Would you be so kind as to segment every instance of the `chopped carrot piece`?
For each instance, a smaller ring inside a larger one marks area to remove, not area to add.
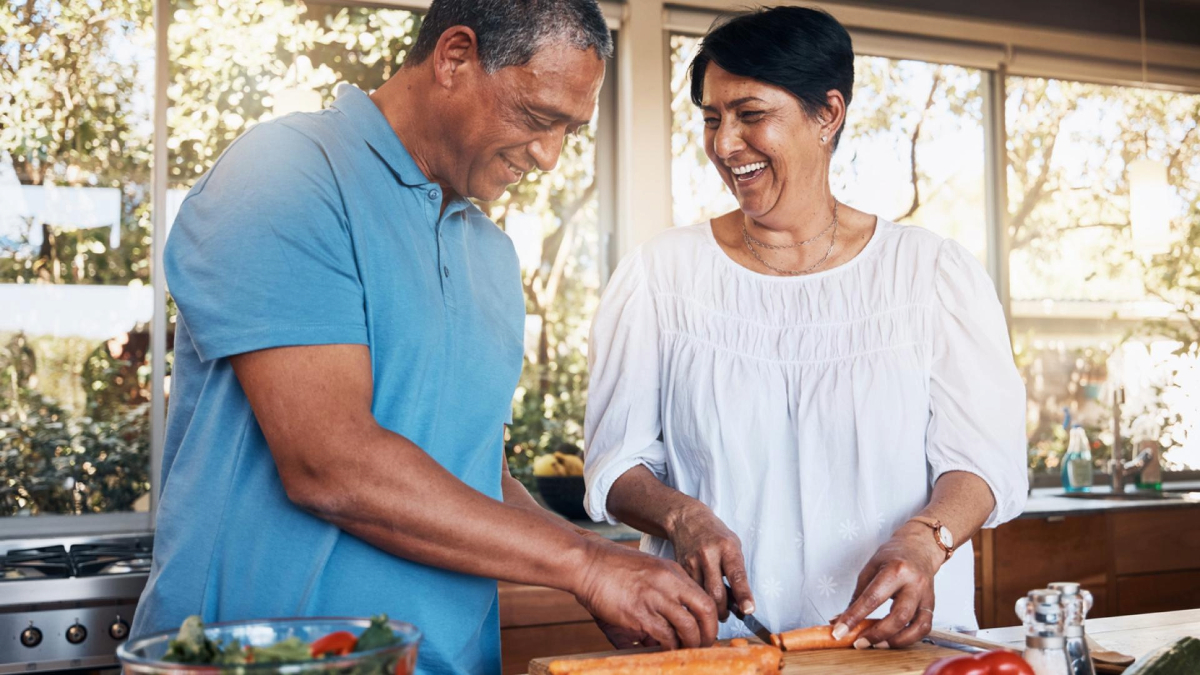
[[[832,635],[832,626],[826,625],[802,628],[788,631],[772,636],[772,644],[784,651],[808,651],[851,647],[861,634],[875,624],[878,620],[866,619],[858,623],[855,627],[839,640],[835,640]]]

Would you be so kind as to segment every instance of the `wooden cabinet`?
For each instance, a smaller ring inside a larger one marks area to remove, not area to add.
[[[1200,608],[1200,570],[1119,576],[1116,582],[1116,614],[1123,615],[1170,611],[1186,608]]]
[[[1119,544],[1114,551],[1114,566],[1117,575],[1200,569],[1200,508],[1166,508],[1160,509],[1108,513],[1114,538]]]
[[[1108,616],[1107,598],[1110,540],[1104,515],[1085,515],[1072,517],[1024,518],[1009,522],[994,530],[982,532],[983,539],[991,541],[983,547],[990,550],[992,573],[990,581],[982,590],[986,597],[981,611],[977,611],[982,628],[1019,624],[1014,608],[1015,602],[1030,590],[1058,581],[1076,581],[1092,592],[1096,601],[1091,616]]]
[[[981,628],[1006,626],[1018,623],[1013,607],[1017,599],[1029,591],[1055,581],[1077,581],[1093,594],[1095,604],[1089,616],[1098,617],[1200,608],[1200,507],[1171,507],[1144,509],[1117,509],[1074,515],[1019,519],[981,533],[982,562],[976,569],[982,597],[976,608]]]
[[[526,673],[530,659],[551,654],[580,653],[610,649],[610,644],[595,624],[590,614],[568,593],[549,588],[518,585],[501,582],[499,588],[502,659],[503,675]]]

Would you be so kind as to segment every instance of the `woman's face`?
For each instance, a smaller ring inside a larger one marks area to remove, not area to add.
[[[760,221],[777,208],[798,197],[813,189],[820,189],[827,173],[832,136],[823,130],[821,120],[809,118],[794,95],[783,88],[729,73],[710,61],[705,72],[702,107],[705,124],[705,147],[707,155],[737,199],[742,211],[751,218]],[[820,141],[823,132],[828,136],[826,144]]]

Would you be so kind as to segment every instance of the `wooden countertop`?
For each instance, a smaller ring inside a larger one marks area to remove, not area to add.
[[[853,671],[857,675],[920,675],[929,664],[944,656],[964,653],[920,643],[906,650],[868,650],[860,652],[849,650],[785,654],[784,675],[807,675],[821,673]],[[1171,612],[1124,616],[1088,620],[1087,625],[1088,634],[1105,648],[1137,657],[1184,636],[1200,637],[1200,609]],[[979,631],[978,637],[1020,648],[1024,646],[1023,628],[1018,626]],[[538,658],[529,666],[532,675],[543,672],[551,658]],[[605,652],[586,656],[614,655],[619,652]]]
[[[1089,619],[1086,624],[1087,634],[1105,648],[1137,657],[1185,636],[1200,637],[1200,608],[1180,611]],[[982,630],[977,633],[978,637],[1020,648],[1024,647],[1024,634],[1021,626]]]

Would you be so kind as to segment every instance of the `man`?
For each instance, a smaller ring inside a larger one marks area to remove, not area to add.
[[[166,274],[180,311],[154,565],[133,629],[135,634],[172,629],[193,612],[210,621],[293,615],[367,615],[384,611],[423,630],[420,672],[499,673],[500,665],[496,578],[568,590],[599,619],[672,646],[708,644],[716,634],[716,607],[677,565],[585,535],[540,508],[506,470],[502,437],[522,362],[524,305],[515,251],[509,239],[465,198],[496,199],[528,169],[552,170],[565,135],[590,120],[611,48],[610,36],[595,0],[434,0],[407,63],[373,95],[347,87],[331,109],[260,124],[236,141],[184,201],[166,251]]]

